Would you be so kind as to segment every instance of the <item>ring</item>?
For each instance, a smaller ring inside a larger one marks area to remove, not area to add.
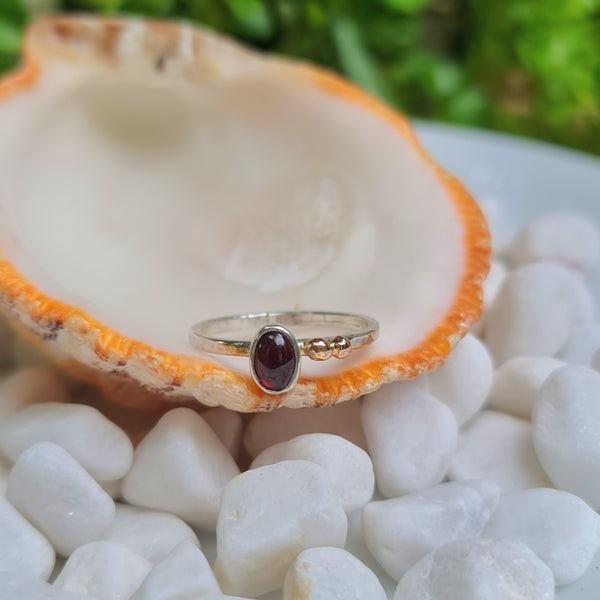
[[[301,355],[316,361],[323,361],[333,357],[340,359],[347,358],[355,350],[371,343],[376,339],[379,325],[375,319],[361,315],[331,312],[293,311],[282,311],[228,316],[199,322],[191,328],[189,339],[192,346],[198,350],[213,354],[250,357],[250,372],[257,385],[266,393],[277,394],[285,392],[293,388],[299,377]],[[320,337],[296,337],[289,328],[307,327],[305,326],[333,328],[336,334]],[[250,331],[255,332],[253,340],[241,340],[228,337],[230,333],[240,333]]]

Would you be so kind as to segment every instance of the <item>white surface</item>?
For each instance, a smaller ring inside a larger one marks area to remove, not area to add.
[[[373,466],[370,456],[363,450],[342,437],[329,434],[314,433],[299,436],[291,440],[276,444],[266,449],[257,456],[251,464],[251,468],[256,468],[286,460],[307,460],[320,466],[330,480],[347,515],[359,509],[370,501],[374,491],[375,481]]]
[[[553,146],[486,132],[424,123],[418,123],[417,130],[422,142],[434,158],[459,178],[495,219],[506,236],[537,215],[566,208],[585,214],[600,227],[600,160],[581,153],[566,150]],[[600,585],[600,552],[585,575],[575,583],[557,590],[556,600],[598,600]],[[202,536],[201,541],[203,550],[210,560],[214,560],[214,536]],[[391,599],[396,583],[380,569],[375,569]],[[600,272],[598,268],[592,275],[592,286],[596,296],[600,298]],[[280,592],[264,596],[264,600],[280,600]],[[375,568],[367,553],[358,557]]]
[[[123,480],[122,495],[128,503],[142,507],[173,513],[192,525],[214,531],[216,526],[220,500],[224,485],[240,471],[230,454],[209,425],[195,411],[181,406],[166,413],[136,448],[132,468]]]
[[[600,227],[600,160],[585,154],[562,149],[554,146],[481,131],[422,123],[418,123],[417,128],[420,139],[432,156],[457,177],[484,206],[496,202],[499,208],[498,219],[507,232],[512,232],[536,216],[551,211],[569,209],[585,215]],[[600,592],[600,552],[583,578],[571,585],[557,590],[556,600],[597,600]],[[596,269],[592,276],[592,285],[596,298],[600,297],[600,270]]]
[[[232,595],[247,594],[253,596],[282,588],[286,573],[291,563],[300,552],[308,548],[324,546],[342,547],[346,539],[348,525],[346,516],[332,485],[321,467],[314,463],[302,460],[282,462],[247,471],[233,478],[224,488],[217,527],[218,555],[214,570],[224,592]]]

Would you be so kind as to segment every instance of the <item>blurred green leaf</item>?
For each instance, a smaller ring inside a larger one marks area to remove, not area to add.
[[[466,125],[475,125],[481,122],[488,107],[488,100],[481,91],[474,88],[466,88],[461,90],[452,97],[444,108],[443,113],[443,117],[450,122]]]
[[[101,12],[110,13],[114,12],[120,8],[123,0],[68,0],[69,7],[100,11]]]
[[[463,70],[455,63],[439,60],[432,60],[423,71],[421,77],[424,91],[434,98],[443,98],[448,97],[459,90],[464,83],[465,78]]]
[[[21,28],[5,20],[0,20],[0,55],[4,55],[9,61],[12,56],[18,56],[21,46]]]
[[[274,31],[274,24],[270,13],[265,4],[260,0],[224,0],[225,4],[231,13],[237,24],[241,33],[257,40],[265,40],[272,36]]]
[[[124,12],[138,13],[153,16],[163,16],[169,14],[172,10],[176,0],[113,0],[116,4],[115,9],[120,7]],[[115,10],[110,8],[107,10]]]
[[[0,0],[0,21],[7,22],[19,28],[23,27],[27,23],[28,17],[28,12],[24,3],[19,0]]]
[[[393,17],[389,15],[375,15],[364,24],[363,29],[366,40],[372,50],[385,58],[397,61],[402,57],[402,53],[410,50],[414,52],[419,46],[422,34],[422,24],[418,19]]]
[[[407,14],[414,14],[424,9],[430,2],[430,0],[380,0],[381,4],[390,10]]]
[[[393,103],[394,97],[392,92],[376,63],[366,47],[357,24],[345,15],[333,15],[332,20],[332,31],[334,43],[337,50],[340,62],[344,71],[348,77],[366,89],[388,102]]]

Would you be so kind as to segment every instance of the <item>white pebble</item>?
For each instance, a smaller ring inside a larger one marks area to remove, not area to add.
[[[85,595],[97,600],[129,600],[148,574],[152,566],[149,562],[120,544],[106,541],[99,541],[84,545],[76,549],[71,555],[56,579],[54,584],[56,588],[69,592],[74,592]]]
[[[537,393],[550,373],[563,366],[565,363],[554,358],[542,356],[534,357],[523,357],[514,358],[507,361],[496,370],[491,391],[489,395],[489,404],[491,408],[528,420],[530,419],[532,407],[536,398]]]
[[[321,467],[309,461],[285,461],[245,472],[231,480],[224,490],[217,529],[217,557],[215,571],[223,589],[228,593],[243,593],[254,596],[280,588],[283,584],[286,571],[299,552],[314,546],[344,546],[347,530],[347,518],[334,490]]]
[[[501,262],[497,260],[490,260],[490,269],[486,278],[483,284],[483,294],[482,315],[479,321],[471,327],[470,332],[479,337],[483,334],[485,326],[485,318],[488,311],[492,305],[508,273],[506,266]]]
[[[580,578],[589,566],[595,554],[600,548],[600,516],[578,497],[570,493],[553,489],[539,488],[503,495],[484,532],[484,537],[497,538],[516,538],[528,546],[553,572],[556,585],[566,585]]]
[[[308,549],[300,553],[290,567],[285,578],[283,593],[283,600],[387,600],[387,596],[376,576],[369,568],[351,554],[341,548],[329,547],[321,547]]]
[[[122,493],[125,500],[132,504],[173,513],[191,524],[206,529],[214,529],[217,521],[220,500],[224,485],[239,472],[237,465],[215,433],[199,414],[189,408],[177,408],[166,413],[152,430],[140,443],[135,451],[133,465],[123,482]]]
[[[480,536],[498,502],[499,490],[493,482],[484,480],[467,481],[442,484],[424,491],[389,500],[373,502],[365,506],[362,513],[362,528],[365,541],[370,551],[380,564],[394,579],[399,580],[407,570],[429,552],[449,542],[464,538]]]
[[[600,255],[600,235],[590,220],[577,214],[566,212],[543,214],[535,219],[518,233],[511,245],[509,251],[509,256],[513,264],[518,266],[539,261],[556,261],[586,273],[590,272],[597,263]]]
[[[115,509],[113,500],[85,470],[81,465],[62,448],[49,442],[40,442],[26,450],[21,454],[10,473],[6,497],[25,517],[44,533],[59,554],[69,556],[73,550],[85,543],[99,539],[106,532],[114,517]]]
[[[7,500],[0,496],[0,572],[11,572],[42,579],[47,579],[53,571],[55,560],[55,554],[54,550],[46,538],[27,521]]]
[[[492,411],[481,411],[463,429],[459,437],[458,447],[448,472],[448,477],[453,480],[460,480],[478,478],[488,478],[497,483],[503,492],[507,492],[538,487],[550,487],[551,485],[536,456],[532,441],[532,428],[529,422],[507,415]]]
[[[567,366],[553,373],[546,381],[540,390],[532,415],[533,433],[533,441],[537,455],[546,472],[556,487],[574,493],[590,504],[595,509],[600,509],[600,374],[589,368],[580,366]]]
[[[3,600],[96,600],[87,595],[83,595],[60,590],[52,585],[41,579],[35,578],[31,575],[25,577],[22,575],[14,573],[0,572],[0,597]]]
[[[362,517],[363,509],[359,509],[348,516],[348,530],[345,549],[350,552],[373,571],[378,577],[382,585],[389,587],[393,582],[392,578],[384,570],[367,547],[362,528]]]
[[[374,467],[378,490],[386,497],[395,497],[432,486],[443,480],[455,449],[457,440],[457,426],[455,417],[449,408],[430,394],[411,382],[398,382],[386,385],[364,399],[362,414],[363,426]]]
[[[593,355],[600,346],[600,322],[590,322],[582,323],[573,327],[565,343],[557,355],[557,357],[569,364],[576,364],[589,366],[592,360]]]
[[[68,402],[68,397],[66,387],[54,370],[43,368],[29,368],[17,372],[5,379],[0,385],[0,422],[10,415],[33,403],[46,402]]]
[[[372,462],[368,454],[362,449],[341,437],[329,434],[323,434],[316,433],[302,435],[286,442],[282,442],[264,450],[252,461],[251,468],[256,468],[286,460],[308,460],[321,466],[332,484],[347,514],[361,507],[371,499],[374,489],[374,475]]]
[[[78,404],[47,402],[29,406],[9,417],[0,424],[0,450],[15,462],[22,451],[36,443],[43,441],[52,442],[64,448],[98,481],[109,481],[119,479],[127,473],[132,464],[133,448],[131,442],[126,434],[94,408]]]
[[[493,367],[491,356],[483,344],[475,336],[468,334],[458,344],[441,367],[419,378],[417,382],[423,385],[431,394],[444,403],[452,410],[459,426],[466,422],[483,406],[492,385]]]
[[[554,583],[551,570],[528,548],[517,540],[467,539],[450,543],[426,556],[409,570],[399,584],[394,595],[394,600],[516,600],[554,600]]]
[[[486,317],[485,341],[497,365],[517,356],[554,356],[565,343],[573,325],[590,320],[594,311],[591,296],[580,274],[573,270],[556,263],[535,263],[512,271],[506,279]]]
[[[240,414],[234,411],[228,410],[222,407],[214,407],[201,413],[202,418],[204,419],[217,435],[234,459],[238,458],[241,451],[243,431],[243,422]]]
[[[253,458],[266,448],[280,442],[289,440],[303,434],[312,433],[328,433],[340,436],[366,450],[366,442],[362,428],[360,418],[361,405],[359,401],[349,401],[333,406],[318,408],[304,408],[300,409],[280,408],[271,412],[256,414],[247,425],[244,436],[244,445],[249,455]]]
[[[157,564],[153,567],[136,593],[132,596],[130,600],[176,600],[193,599],[212,594],[220,595],[221,591],[218,583],[205,556],[197,546],[189,542],[183,542],[177,546]]]
[[[178,544],[185,541],[199,547],[199,542],[197,536],[187,524],[177,517],[171,514],[154,511],[148,511],[122,504],[117,504],[114,520],[102,539],[119,543],[153,563],[157,563],[164,559]]]
[[[162,415],[147,408],[157,404],[157,400],[148,392],[144,390],[132,390],[130,394],[145,394],[146,410],[143,410],[143,402],[137,397],[132,400],[130,395],[121,389],[118,390],[118,396],[123,395],[122,399],[128,398],[133,402],[139,402],[140,409],[117,404],[118,398],[110,400],[106,399],[100,390],[96,388],[85,387],[78,390],[73,393],[72,401],[92,407],[98,410],[109,420],[127,433],[127,434],[135,447],[156,424]],[[129,390],[129,385],[125,388]]]

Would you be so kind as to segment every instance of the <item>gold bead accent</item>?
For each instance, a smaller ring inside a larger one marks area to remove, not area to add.
[[[326,341],[320,338],[316,338],[307,342],[305,346],[305,354],[313,360],[318,361],[323,361],[329,359],[332,355],[332,350],[329,346]]]
[[[352,352],[352,347],[350,341],[342,336],[338,336],[334,338],[330,345],[331,351],[334,357],[341,359],[347,358]]]

